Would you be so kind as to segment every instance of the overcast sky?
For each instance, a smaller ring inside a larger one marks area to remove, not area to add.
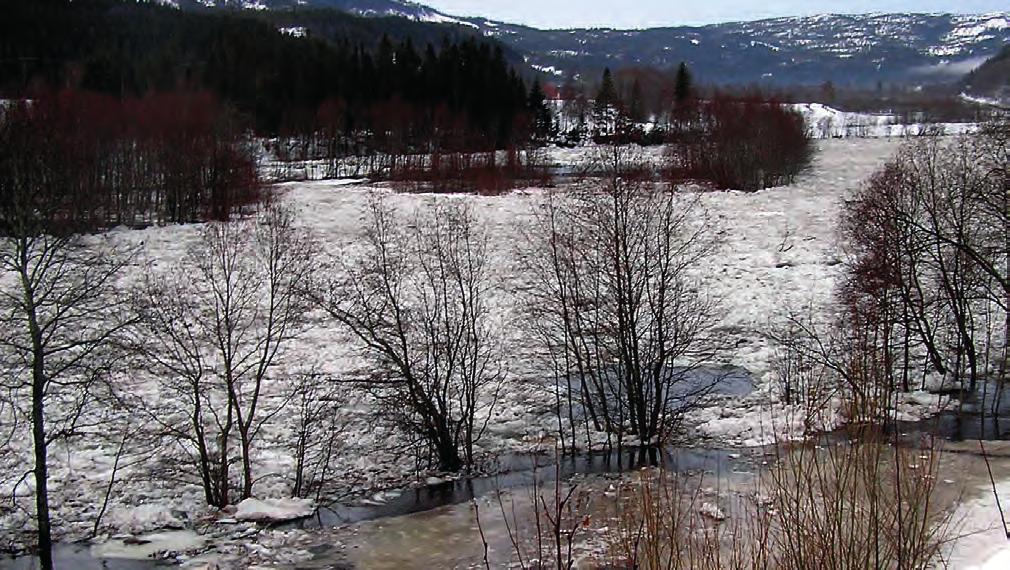
[[[805,15],[830,12],[835,13],[896,12],[941,12],[978,13],[996,11],[1010,11],[1010,0],[733,0],[419,0],[452,15],[474,15],[544,28],[599,27],[635,28],[671,25],[692,25],[780,16]]]

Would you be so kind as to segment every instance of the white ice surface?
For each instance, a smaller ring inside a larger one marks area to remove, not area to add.
[[[298,499],[270,499],[262,500],[251,498],[242,501],[238,504],[234,518],[240,521],[265,522],[280,522],[294,520],[311,516],[315,511],[315,506],[312,500]]]
[[[725,360],[753,371],[758,390],[749,397],[721,397],[689,419],[688,432],[729,445],[767,444],[772,419],[786,417],[769,364],[774,351],[762,334],[786,308],[808,308],[818,319],[827,320],[835,282],[840,272],[836,223],[842,202],[897,149],[900,141],[885,139],[822,140],[811,170],[792,186],[751,193],[729,191],[703,194],[702,202],[720,225],[722,251],[696,270],[707,290],[725,304],[721,330],[734,347]],[[493,303],[504,327],[510,356],[509,376],[488,432],[476,450],[482,454],[537,449],[543,438],[554,433],[556,418],[550,413],[551,399],[544,390],[546,379],[526,336],[509,327],[517,316],[515,294],[503,284]],[[206,506],[198,486],[159,481],[156,459],[123,462],[103,525],[106,533],[138,533],[189,526],[195,520],[220,516]],[[348,426],[337,452],[333,480],[342,482],[345,492],[373,495],[378,489],[398,487],[439,474],[422,473],[415,479],[413,459],[393,450],[402,437],[373,419],[370,399],[351,393],[342,415]],[[74,538],[87,534],[111,472],[118,440],[96,437],[54,446],[51,455],[52,499],[59,537]],[[339,181],[291,183],[279,189],[281,199],[299,209],[299,221],[318,235],[327,256],[338,261],[359,247],[367,197],[378,189]],[[498,276],[506,284],[518,278],[521,268],[516,251],[523,245],[533,208],[545,190],[530,189],[499,196],[438,196],[418,194],[390,194],[391,203],[407,211],[429,200],[469,200],[489,226]],[[312,313],[308,330],[293,345],[283,364],[295,368],[310,364],[337,379],[353,378],[368,365],[350,336],[319,313]],[[293,430],[289,416],[282,413],[264,425],[254,454],[255,496],[265,499],[289,496],[294,460],[290,452]],[[123,279],[129,284],[148,272],[166,271],[178,263],[199,234],[201,224],[113,230],[111,240],[143,246],[150,265],[137,263]],[[121,388],[148,406],[163,398],[157,386],[139,373],[116,379]],[[0,529],[15,530],[29,525],[30,495],[22,491],[20,500],[27,510],[0,510]],[[22,472],[16,463],[0,466],[7,486]],[[283,398],[288,386],[275,383],[263,395],[268,399]],[[787,422],[781,429],[790,436],[804,433],[805,425]],[[28,441],[17,440],[15,453],[21,459],[28,457]],[[574,160],[576,151],[556,150],[557,160]],[[839,419],[828,413],[824,423],[829,428]]]

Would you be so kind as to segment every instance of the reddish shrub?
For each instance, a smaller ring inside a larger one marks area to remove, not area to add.
[[[121,224],[177,222],[227,218],[235,211],[260,200],[260,183],[252,150],[227,109],[208,93],[156,93],[140,99],[121,99],[93,93],[69,90],[56,93],[45,93],[9,108],[0,119],[0,186],[7,201],[16,196],[32,196],[31,210],[43,216],[51,229],[56,226],[79,231]]]
[[[694,118],[681,122],[671,137],[669,176],[675,181],[692,180],[709,182],[722,189],[756,190],[791,183],[807,166],[812,156],[813,147],[802,115],[777,101],[755,94],[737,98],[717,94],[710,99],[696,103]]]

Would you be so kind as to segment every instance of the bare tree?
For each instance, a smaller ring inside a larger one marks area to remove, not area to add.
[[[295,467],[292,496],[303,498],[313,495],[317,502],[320,498],[330,477],[334,459],[342,442],[341,435],[346,427],[339,410],[347,400],[340,395],[345,386],[316,372],[298,374],[295,385],[295,397],[293,403],[295,423],[295,434],[294,451]]]
[[[380,402],[381,413],[407,433],[418,438],[444,471],[457,471],[474,463],[474,445],[485,432],[505,374],[496,326],[489,304],[492,286],[487,233],[465,200],[436,200],[422,207],[410,218],[398,214],[389,203],[377,195],[369,203],[369,218],[365,246],[346,267],[346,274],[332,282],[327,295],[318,298],[330,316],[345,326],[362,344],[375,366],[375,373],[360,384]]]
[[[532,481],[528,493],[508,494],[497,488],[495,495],[499,515],[491,514],[492,519],[500,515],[500,520],[504,525],[511,547],[512,566],[524,569],[541,569],[571,570],[577,564],[574,549],[583,532],[589,527],[592,492],[580,489],[577,482],[563,482],[559,461],[561,456],[560,449],[555,449],[553,471],[535,462],[531,477]],[[490,546],[484,533],[478,499],[474,499],[472,503],[479,533],[485,551],[484,566],[490,569],[490,562],[487,555]]]
[[[617,146],[604,149],[598,160],[601,177],[568,194],[547,197],[537,213],[529,258],[533,277],[529,300],[532,329],[537,331],[563,384],[573,447],[575,423],[580,417],[586,428],[616,435],[620,447],[626,434],[635,435],[642,444],[655,444],[668,436],[682,414],[712,387],[710,383],[691,380],[696,369],[714,358],[720,346],[713,332],[718,316],[718,304],[701,290],[692,270],[718,247],[717,237],[698,196],[652,182],[647,168],[626,149]]]
[[[1007,195],[1007,125],[996,123],[986,126],[981,134],[951,139],[924,137],[907,144],[847,205],[843,228],[850,251],[849,277],[846,284],[847,302],[882,322],[880,343],[887,351],[885,362],[893,383],[909,389],[911,371],[919,370],[923,376],[928,368],[974,387],[997,362],[1003,371],[1010,321],[1007,317],[1010,302],[1010,212]]]
[[[295,225],[293,211],[271,204],[254,219],[207,225],[183,262],[165,274],[152,274],[135,298],[141,320],[134,345],[149,371],[175,396],[169,404],[181,409],[167,415],[163,409],[151,408],[151,415],[164,434],[184,452],[189,464],[197,468],[208,504],[223,507],[232,500],[231,464],[241,461],[241,498],[251,497],[254,480],[252,461],[257,434],[265,423],[282,411],[293,392],[276,390],[288,372],[282,364],[291,340],[301,332],[308,307],[301,295],[312,275],[314,243],[308,233]],[[238,443],[238,457],[234,456],[233,443]]]
[[[100,240],[89,244],[81,236],[46,233],[54,228],[34,218],[38,210],[22,209],[16,212],[7,211],[0,234],[0,266],[6,275],[0,288],[0,306],[3,322],[0,344],[4,382],[11,395],[15,413],[29,421],[16,424],[19,429],[29,428],[33,451],[33,468],[18,481],[19,486],[27,476],[33,476],[39,557],[43,568],[52,568],[52,527],[48,489],[49,448],[54,442],[82,436],[97,426],[90,412],[97,398],[109,389],[106,380],[115,367],[117,339],[130,320],[121,296],[115,294],[116,278],[131,256]]]

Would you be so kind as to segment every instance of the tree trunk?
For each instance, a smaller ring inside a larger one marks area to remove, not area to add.
[[[38,553],[41,570],[53,570],[51,526],[48,496],[47,444],[45,431],[44,412],[44,400],[45,382],[41,359],[41,355],[37,353],[33,368],[32,411],[32,426],[34,445],[35,465],[34,470],[36,489],[36,515],[38,531]]]
[[[249,426],[243,426],[240,430],[241,441],[243,476],[243,482],[242,499],[246,499],[252,497],[253,480],[251,462],[251,444],[249,430]]]
[[[456,445],[447,439],[438,443],[436,450],[439,461],[439,470],[446,472],[458,472],[463,468],[464,464]]]
[[[45,362],[46,348],[38,317],[38,307],[36,295],[29,272],[30,263],[28,259],[29,243],[22,239],[18,244],[20,267],[20,276],[32,345],[32,431],[34,450],[34,473],[36,488],[36,519],[38,530],[38,540],[37,544],[41,570],[53,570],[51,524],[48,497],[48,444],[45,427],[45,407],[46,383]]]

